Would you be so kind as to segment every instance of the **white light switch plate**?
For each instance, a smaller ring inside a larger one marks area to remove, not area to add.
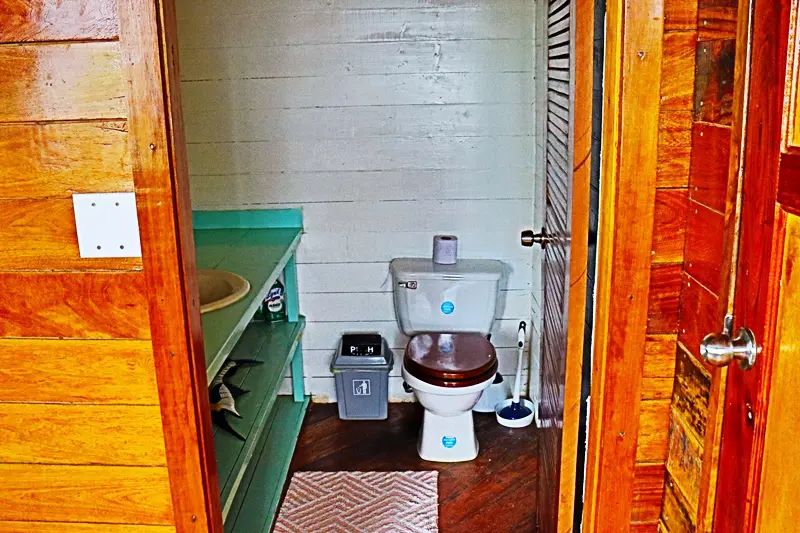
[[[80,254],[81,258],[136,257],[141,257],[141,247],[135,193],[93,193],[89,194],[72,194]]]

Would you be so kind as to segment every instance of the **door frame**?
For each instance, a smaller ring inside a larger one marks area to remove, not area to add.
[[[630,526],[634,484],[634,468],[638,439],[645,344],[648,319],[648,299],[641,296],[649,294],[655,203],[661,68],[663,3],[659,0],[630,1],[608,0],[606,15],[603,122],[595,312],[592,376],[583,517],[583,531],[628,531]]]

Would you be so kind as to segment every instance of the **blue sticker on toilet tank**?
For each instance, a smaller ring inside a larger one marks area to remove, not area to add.
[[[448,436],[443,436],[442,441],[443,446],[446,448],[453,448],[456,444],[457,440],[456,437]]]
[[[448,315],[453,313],[454,311],[454,305],[453,303],[449,301],[444,301],[441,306],[441,310],[444,314]]]

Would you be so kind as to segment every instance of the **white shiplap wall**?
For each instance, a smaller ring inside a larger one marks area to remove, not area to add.
[[[533,0],[178,0],[179,36],[184,111],[194,209],[303,207],[306,231],[298,255],[302,311],[309,318],[304,343],[308,389],[320,400],[333,399],[333,379],[327,367],[340,335],[348,331],[378,331],[388,338],[398,360],[406,341],[395,324],[387,262],[397,256],[429,256],[434,233],[457,233],[462,257],[503,259],[513,270],[494,332],[503,374],[512,374],[515,366],[515,331],[518,320],[531,320],[532,294],[539,290],[529,251],[518,246],[519,230],[532,226],[534,129],[533,124]],[[396,364],[389,385],[392,400],[406,400]]]

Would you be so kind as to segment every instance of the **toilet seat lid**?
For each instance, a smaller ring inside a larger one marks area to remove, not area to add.
[[[494,374],[497,367],[496,352],[494,346],[480,333],[426,333],[414,336],[406,346],[404,362],[406,369],[414,375],[425,376],[447,381],[473,380],[477,378],[484,379],[486,374]]]

